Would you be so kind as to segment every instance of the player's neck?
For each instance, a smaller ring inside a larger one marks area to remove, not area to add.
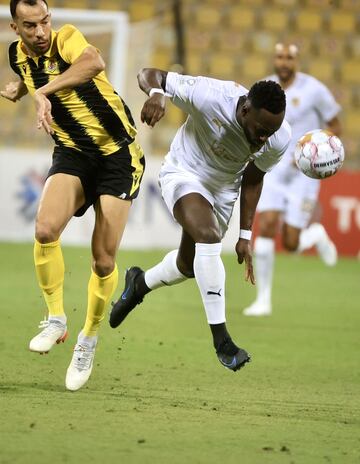
[[[279,79],[279,82],[282,88],[285,90],[292,85],[295,80],[296,77],[296,73],[294,73],[289,79],[285,80]]]

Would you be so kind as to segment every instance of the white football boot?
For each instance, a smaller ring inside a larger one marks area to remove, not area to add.
[[[67,370],[66,376],[65,383],[67,389],[72,391],[76,391],[85,385],[91,375],[95,353],[96,343],[92,346],[84,342],[80,343],[78,339],[78,342],[75,346],[72,359],[70,364]]]
[[[256,301],[248,307],[244,309],[243,314],[246,316],[270,316],[272,313],[272,309],[270,304],[262,303]]]
[[[337,250],[335,244],[331,240],[322,224],[313,224],[312,227],[316,226],[318,230],[319,238],[315,245],[318,253],[323,262],[328,266],[334,266],[337,262]]]
[[[29,347],[30,351],[37,352],[41,354],[48,353],[53,346],[62,342],[64,342],[68,334],[67,329],[66,323],[62,323],[60,320],[51,318],[48,320],[44,320],[40,322],[39,328],[44,328],[41,332],[30,341]]]

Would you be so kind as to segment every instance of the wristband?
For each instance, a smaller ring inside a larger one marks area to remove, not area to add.
[[[158,93],[164,95],[165,95],[165,93],[163,89],[161,88],[152,88],[149,92],[149,97],[152,97],[153,94]]]
[[[252,231],[251,230],[241,229],[240,228],[240,232],[239,237],[240,239],[251,240],[252,235]]]

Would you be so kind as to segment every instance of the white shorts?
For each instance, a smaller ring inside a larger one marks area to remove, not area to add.
[[[223,238],[228,228],[229,223],[233,210],[234,205],[237,199],[239,192],[235,186],[227,186],[227,188],[211,185],[199,176],[192,172],[187,171],[180,167],[174,165],[168,161],[165,161],[160,171],[159,178],[159,182],[161,189],[163,198],[169,210],[173,217],[173,209],[176,202],[182,197],[191,193],[198,193],[204,197],[212,206],[220,227],[220,233]]]
[[[296,168],[285,164],[280,164],[264,176],[264,183],[261,196],[257,209],[258,212],[270,211],[279,211],[283,212],[283,219],[285,223],[297,228],[302,229],[308,225],[317,202],[320,186],[319,180],[309,178]]]

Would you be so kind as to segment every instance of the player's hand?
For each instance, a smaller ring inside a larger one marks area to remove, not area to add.
[[[147,124],[152,127],[164,116],[165,112],[165,105],[166,99],[164,95],[158,93],[154,93],[153,95],[146,100],[143,106],[141,113],[141,121]]]
[[[239,239],[235,247],[238,258],[239,265],[245,261],[245,280],[251,282],[251,284],[255,285],[255,279],[252,261],[252,253],[250,244],[250,240]]]
[[[11,82],[6,85],[5,89],[0,91],[1,96],[13,102],[15,102],[19,100],[24,94],[23,87],[22,83],[19,81],[15,82]]]
[[[52,110],[51,103],[45,95],[38,91],[36,91],[34,95],[37,117],[37,128],[39,129],[43,128],[47,134],[52,134],[53,130],[51,126],[52,121],[51,108]]]

